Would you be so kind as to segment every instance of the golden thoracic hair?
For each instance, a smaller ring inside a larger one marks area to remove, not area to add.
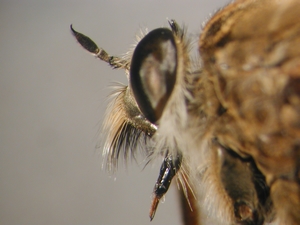
[[[75,37],[84,48],[114,68],[124,69],[128,79],[128,85],[121,86],[114,92],[104,124],[104,132],[107,136],[103,152],[106,170],[115,171],[120,153],[126,158],[135,154],[136,149],[141,148],[145,151],[149,161],[160,156],[164,157],[154,189],[149,218],[153,219],[160,200],[167,192],[173,177],[181,184],[180,192],[186,199],[181,203],[185,225],[208,224],[228,224],[259,225],[268,223],[300,225],[300,22],[300,0],[238,0],[229,4],[210,18],[204,27],[199,39],[199,57],[195,60],[190,57],[190,41],[184,27],[179,26],[174,20],[169,20],[169,28],[157,28],[140,37],[134,49],[123,57],[110,56],[104,49],[100,48],[89,38],[70,27]]]

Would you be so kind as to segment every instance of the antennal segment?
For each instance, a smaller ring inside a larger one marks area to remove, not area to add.
[[[103,49],[98,47],[96,43],[91,39],[87,36],[83,34],[75,31],[71,23],[70,28],[72,32],[72,33],[81,46],[88,51],[94,55],[101,60],[109,64],[113,69],[122,68],[128,70],[129,70],[129,65],[127,61],[118,57],[112,56],[111,56]]]

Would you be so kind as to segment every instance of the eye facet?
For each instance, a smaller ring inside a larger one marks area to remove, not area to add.
[[[161,116],[174,87],[176,80],[177,58],[177,51],[174,37],[171,30],[164,28],[160,28],[152,31],[145,36],[138,44],[133,54],[130,70],[130,84],[137,103],[141,111],[148,120],[152,123],[157,123]]]

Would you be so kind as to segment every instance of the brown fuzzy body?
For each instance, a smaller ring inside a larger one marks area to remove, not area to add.
[[[278,216],[289,224],[300,224],[300,103],[300,1],[250,0],[246,1],[238,1],[226,7],[212,18],[207,24],[200,38],[199,49],[203,62],[203,74],[207,77],[208,83],[215,92],[215,96],[211,95],[206,97],[214,103],[212,108],[208,106],[203,109],[209,118],[212,115],[211,129],[213,134],[221,145],[234,151],[243,157],[251,156],[261,172],[265,175]],[[206,95],[206,91],[199,94],[198,87],[202,84],[195,86],[194,95]],[[221,107],[224,112],[217,116]]]

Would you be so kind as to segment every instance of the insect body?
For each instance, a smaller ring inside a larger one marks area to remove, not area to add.
[[[273,222],[279,224],[300,224],[300,106],[300,22],[300,2],[296,0],[242,0],[233,2],[217,13],[207,22],[199,39],[199,60],[194,64],[189,55],[189,42],[184,30],[173,20],[169,21],[170,28],[158,28],[145,35],[139,42],[133,52],[122,58],[111,56],[86,36],[77,32],[71,27],[73,34],[83,47],[113,67],[124,69],[129,79],[128,86],[121,87],[108,113],[104,126],[107,136],[104,151],[107,168],[114,171],[120,152],[127,154],[142,144],[150,160],[159,156],[165,156],[154,190],[154,195],[149,218],[153,219],[159,200],[167,191],[174,176],[180,181],[189,206],[195,213],[196,220],[187,215],[185,223],[189,225],[205,223],[207,218],[215,224],[261,224]]]

